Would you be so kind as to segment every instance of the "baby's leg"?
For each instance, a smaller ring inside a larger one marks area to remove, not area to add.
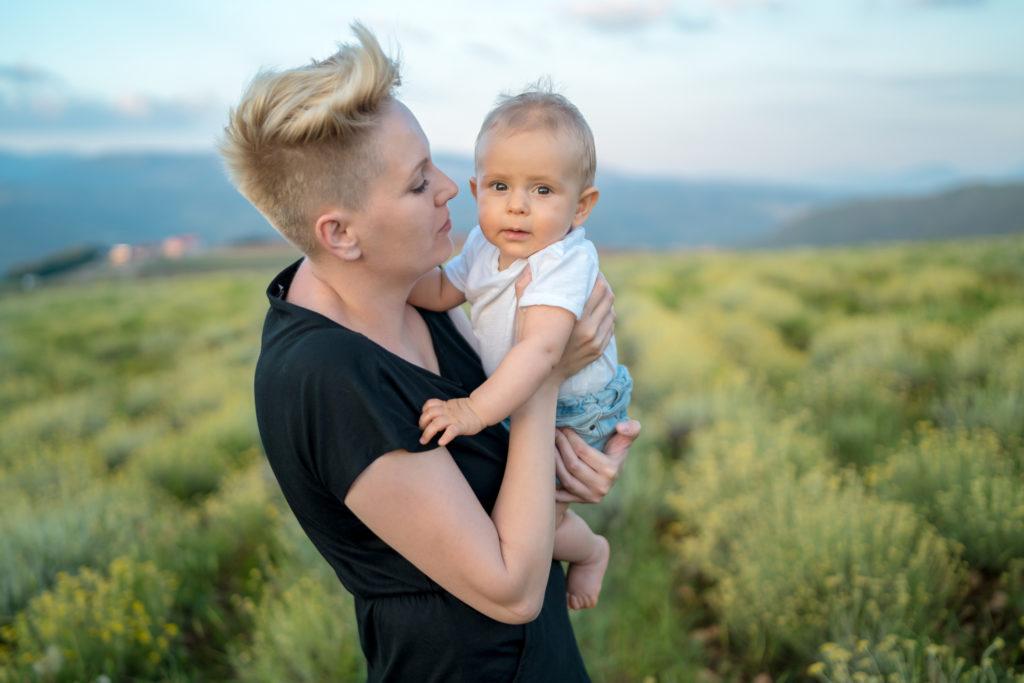
[[[570,562],[567,577],[567,603],[571,609],[585,609],[596,605],[609,559],[610,551],[609,545],[605,538],[592,532],[583,519],[574,513],[564,504],[559,504],[556,512],[560,515],[556,529],[554,543],[554,559]]]

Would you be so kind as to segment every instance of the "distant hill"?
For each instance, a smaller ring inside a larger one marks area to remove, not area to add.
[[[802,245],[823,246],[871,242],[927,240],[980,235],[993,235],[1024,231],[1024,181],[1015,183],[971,185],[921,197],[898,197],[851,201],[819,208],[789,222],[777,231],[751,242],[754,246],[783,247]]]
[[[595,183],[600,191],[599,200],[586,225],[588,237],[599,245],[609,247],[661,248],[735,245],[770,231],[786,219],[815,207],[848,195],[834,188],[826,189],[753,182],[693,180],[625,175],[599,170]],[[468,188],[468,179],[474,172],[471,158],[439,155],[434,162],[459,184],[459,195],[449,203],[456,232],[467,232],[477,222],[475,204]]]
[[[71,247],[154,242],[176,234],[195,233],[206,246],[256,239],[280,239],[263,218],[236,192],[225,177],[219,158],[213,154],[123,154],[89,157],[66,155],[23,156],[0,153],[0,274],[19,263],[31,262]],[[836,191],[754,183],[700,182],[599,173],[600,201],[588,224],[588,235],[601,246],[661,248],[734,244],[772,230],[786,217],[842,195]],[[476,222],[476,211],[467,183],[473,167],[470,158],[438,155],[436,162],[459,183],[460,193],[450,204],[456,233],[466,233]]]
[[[33,260],[74,245],[104,245],[155,242],[176,234],[197,233],[206,244],[221,243],[256,235],[267,239],[276,234],[253,208],[227,182],[218,159],[212,155],[155,155],[61,156],[24,156],[0,155],[0,272],[16,263]]]
[[[794,186],[752,181],[742,182],[631,176],[599,170],[600,201],[587,224],[588,236],[601,247],[660,249],[715,246],[829,244],[882,239],[912,239],[1021,230],[1020,186],[989,186],[959,190],[922,200],[896,199],[849,202],[852,196],[862,196],[864,184],[842,187],[829,184]],[[139,153],[96,156],[50,155],[26,156],[0,153],[0,275],[19,266],[79,248],[105,248],[118,243],[144,244],[183,234],[196,234],[203,246],[280,239],[262,217],[227,181],[219,158],[214,154]],[[476,211],[468,186],[473,161],[465,156],[437,155],[435,162],[458,183],[461,192],[450,202],[455,234],[466,233],[476,222]],[[939,169],[907,176],[917,184],[950,178],[949,172]]]

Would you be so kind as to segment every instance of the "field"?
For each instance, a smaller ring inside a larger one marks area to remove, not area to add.
[[[835,250],[608,254],[602,265],[617,295],[619,349],[636,382],[632,412],[645,429],[609,499],[580,511],[612,542],[612,559],[600,606],[572,617],[594,681],[1024,681],[1024,303],[1024,237],[1018,237]],[[251,379],[265,304],[263,290],[279,264],[264,256],[162,264],[149,275],[0,292],[0,681],[357,681],[363,676],[350,599],[298,529],[262,459],[252,410]]]

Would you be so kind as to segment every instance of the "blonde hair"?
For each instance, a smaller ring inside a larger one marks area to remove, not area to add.
[[[324,203],[337,202],[348,209],[361,210],[369,183],[381,172],[381,161],[372,146],[372,133],[400,81],[398,63],[385,55],[373,34],[358,22],[351,26],[360,44],[341,45],[333,56],[287,71],[262,71],[255,77],[236,108],[231,111],[219,148],[232,182],[284,237],[309,256],[320,249],[312,227]]]
[[[596,150],[593,133],[579,110],[564,96],[555,92],[547,79],[542,79],[517,95],[500,95],[496,106],[487,114],[476,139],[475,153],[478,158],[482,138],[490,131],[498,128],[510,133],[540,128],[555,131],[565,130],[578,141],[578,166],[583,189],[594,185],[596,170]]]

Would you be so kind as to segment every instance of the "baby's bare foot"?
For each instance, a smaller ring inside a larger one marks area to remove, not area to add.
[[[589,608],[596,606],[610,555],[610,549],[607,540],[601,536],[595,536],[595,550],[586,561],[570,564],[567,574],[567,603],[569,608],[577,610]]]

